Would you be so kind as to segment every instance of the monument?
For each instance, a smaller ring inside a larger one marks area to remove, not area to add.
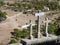
[[[38,18],[38,38],[42,37],[41,36],[40,29],[40,16],[43,16],[44,14],[44,12],[37,12],[39,13],[35,13],[35,16],[39,17]]]
[[[48,37],[48,23],[52,21],[47,19],[49,18],[46,17],[44,22],[46,27],[45,31],[46,30],[45,32],[46,34],[46,37]]]
[[[33,38],[32,31],[33,33],[32,28],[32,21],[30,19],[30,39],[33,40]]]
[[[47,17],[45,22],[46,26],[46,36],[48,37],[44,37],[40,38],[41,33],[40,32],[40,16],[44,15],[44,13],[42,11],[41,13],[37,13],[34,15],[38,17],[38,38],[33,38],[32,31],[32,23],[31,19],[29,25],[30,23],[29,27],[30,25],[30,39],[22,39],[21,42],[23,45],[33,45],[41,43],[49,42],[52,41],[57,40],[57,36],[53,35],[52,36],[48,36],[48,23],[49,21]]]
[[[48,18],[46,17],[44,22],[46,27],[46,28],[45,31],[46,29],[45,34],[46,32],[46,37],[48,37]]]

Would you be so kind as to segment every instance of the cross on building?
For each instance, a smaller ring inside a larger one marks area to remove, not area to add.
[[[48,37],[48,22],[49,24],[50,20],[48,20],[47,16],[44,22],[46,27],[45,31],[46,29],[45,34],[46,32],[46,37]]]
[[[39,17],[38,18],[38,38],[42,37],[41,36],[40,29],[40,16],[43,16],[44,14],[44,12],[37,12],[39,13],[35,13],[35,16]]]
[[[33,33],[32,28],[32,21],[30,19],[30,37],[31,41],[33,38],[32,31]]]

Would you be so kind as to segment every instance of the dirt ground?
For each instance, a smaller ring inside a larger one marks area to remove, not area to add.
[[[26,23],[29,23],[29,20],[32,20],[33,23],[36,23],[33,21],[37,20],[37,17],[33,16],[35,15],[30,15],[29,13],[28,17],[26,14],[21,14],[23,15],[20,15],[16,17],[8,19],[7,17],[7,20],[1,23],[0,24],[0,42],[6,42],[3,40],[7,39],[8,42],[8,40],[11,36],[11,32],[12,32],[14,28],[17,28],[17,26],[26,25]],[[16,20],[17,18],[17,22]]]
[[[37,19],[37,17],[33,15],[29,14],[24,14],[20,12],[15,12],[11,10],[1,10],[7,12],[8,13],[7,17],[8,16],[6,20],[1,23],[0,24],[0,43],[3,42],[3,43],[7,43],[8,41],[9,40],[10,40],[11,35],[12,37],[11,32],[12,32],[14,28],[21,28],[17,26],[26,25],[26,23],[29,23],[29,19],[30,21],[31,19],[34,24]],[[53,20],[51,19],[55,19],[53,18],[60,16],[60,14],[58,14],[54,15],[52,18],[52,16],[48,16],[49,18],[49,19]],[[42,24],[42,21],[44,21],[46,16],[46,15],[43,16],[41,16],[40,20]],[[19,14],[19,15],[18,16],[18,14]],[[16,17],[16,15],[17,15],[17,16]],[[57,15],[58,15],[59,16],[57,16]]]

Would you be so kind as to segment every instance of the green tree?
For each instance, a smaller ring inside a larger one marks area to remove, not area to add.
[[[5,12],[0,11],[0,22],[6,19],[7,17],[6,18],[7,13]]]
[[[19,40],[21,35],[21,31],[18,30],[20,29],[14,29],[14,34],[13,35],[15,39]]]
[[[45,2],[47,1],[43,2],[44,5],[48,7],[50,8],[48,9],[54,10],[59,9],[59,3],[57,2],[47,2],[49,1]]]
[[[20,8],[22,4],[19,2],[15,2],[15,4],[14,2],[15,6],[19,7]]]
[[[55,32],[55,25],[51,23],[49,23],[48,28],[48,32],[54,34]]]
[[[29,34],[27,29],[23,29],[22,32],[21,32],[23,37],[27,37]]]
[[[58,17],[55,21],[54,23],[56,27],[56,32],[55,30],[56,35],[60,35],[60,17]]]
[[[31,9],[33,6],[33,4],[29,4],[27,5],[28,9]]]
[[[10,40],[9,44],[13,44],[18,42],[14,39],[13,39],[11,40]]]
[[[6,4],[2,1],[0,1],[0,6],[2,6]]]
[[[37,25],[34,25],[33,28],[35,30],[37,30]]]
[[[40,10],[44,9],[44,5],[39,2],[38,2],[34,4],[33,3],[34,8],[38,10],[38,9],[42,9]]]
[[[27,29],[21,29],[23,30],[15,29],[14,30],[13,35],[15,39],[19,40],[21,37],[21,36],[26,37],[27,37],[29,33]]]
[[[24,9],[26,8],[28,4],[26,3],[21,5],[25,8]]]
[[[54,34],[56,29],[54,24],[50,23],[48,25],[48,33],[50,34]],[[43,30],[45,34],[45,24],[42,29],[43,29]]]
[[[31,28],[33,28],[33,36],[36,37],[37,37],[37,31],[38,25],[35,25]]]
[[[9,5],[10,5],[8,1],[6,4]]]

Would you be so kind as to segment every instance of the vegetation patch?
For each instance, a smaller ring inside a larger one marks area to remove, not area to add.
[[[7,17],[6,18],[7,13],[5,12],[0,11],[0,22],[4,21]]]

